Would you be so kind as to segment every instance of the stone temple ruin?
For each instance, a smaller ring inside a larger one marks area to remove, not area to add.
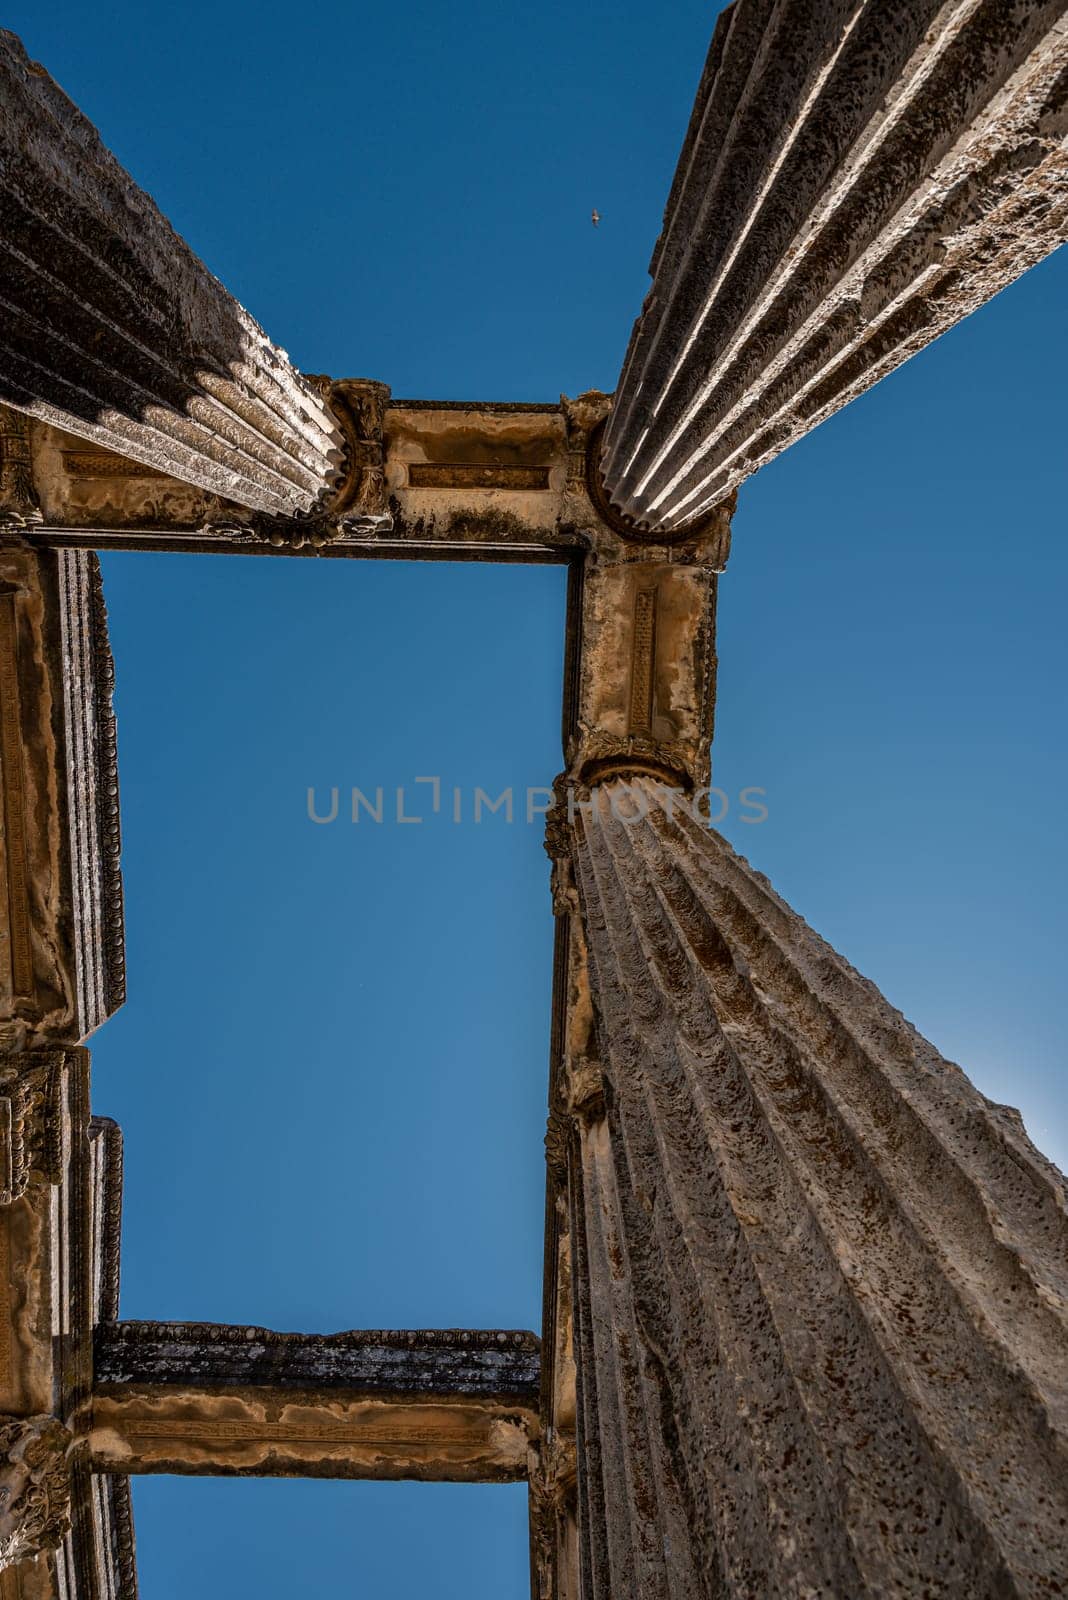
[[[545,1600],[714,1600],[718,1597],[1057,1596],[1068,1587],[1068,1365],[1064,1346],[1068,1245],[1063,1178],[1030,1144],[1017,1113],[986,1100],[693,812],[708,777],[715,673],[715,604],[738,486],[760,466],[1019,275],[1065,237],[1068,214],[1068,7],[1059,0],[737,0],[718,20],[618,387],[549,406],[393,399],[384,383],[302,375],[173,232],[42,67],[0,33],[0,1256],[0,1597],[131,1600],[137,1590],[129,1481],[138,1472],[528,1481],[532,1593]],[[548,1105],[545,1303],[543,1332],[363,1331],[325,1335],[118,1320],[121,1134],[91,1109],[88,1038],[124,1000],[124,958],[112,669],[97,558],[100,548],[353,560],[391,557],[567,563],[570,572],[562,777],[548,829],[557,935]]]

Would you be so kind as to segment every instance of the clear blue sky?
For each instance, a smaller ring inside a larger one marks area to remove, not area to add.
[[[563,572],[547,569],[109,555],[105,564],[118,673],[131,1000],[95,1045],[95,1105],[124,1123],[128,1160],[123,1315],[262,1322],[283,1328],[538,1324],[551,918],[539,829],[520,823],[314,826],[305,815],[306,786],[392,786],[429,774],[465,788],[547,783],[558,768]],[[748,828],[729,814],[723,829],[814,924],[992,1096],[1019,1106],[1038,1144],[1065,1165],[1065,746],[1064,314],[1068,258],[1051,260],[770,467],[743,490],[721,602],[717,774],[725,790],[765,787],[770,818]],[[541,399],[614,383],[717,7],[681,0],[657,15],[638,3],[410,5],[192,3],[179,7],[13,2],[5,14],[199,253],[306,370],[385,378],[399,395]],[[144,1600],[337,1593],[358,1600],[526,1600],[525,1492],[521,1489],[146,1479],[134,1485]]]

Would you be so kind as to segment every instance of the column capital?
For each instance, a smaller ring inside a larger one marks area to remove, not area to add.
[[[40,1415],[28,1417],[0,1416],[0,1570],[60,1546],[70,1527],[71,1497],[71,1474],[69,1457],[74,1438],[69,1430],[53,1417]]]

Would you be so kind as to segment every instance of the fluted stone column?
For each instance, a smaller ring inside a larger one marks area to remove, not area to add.
[[[186,245],[102,143],[94,128],[10,32],[0,31],[0,401],[166,474],[258,511],[295,517],[321,508],[342,475],[343,434],[316,386],[306,381]]]
[[[1013,280],[1068,236],[1068,155],[1065,150],[1068,29],[1064,0],[735,0],[718,21],[651,266],[653,285],[631,337],[601,460],[607,496],[639,528],[675,533],[722,501],[752,472]]]
[[[1061,1592],[1068,1553],[1068,1364],[1065,1338],[1068,1244],[1063,1178],[1030,1144],[1017,1113],[987,1100],[676,797],[668,807],[654,779],[607,780],[573,823],[573,855],[599,1049],[599,1082],[573,1111],[570,1156],[576,1242],[575,1304],[584,1600],[788,1596],[1041,1596]]]

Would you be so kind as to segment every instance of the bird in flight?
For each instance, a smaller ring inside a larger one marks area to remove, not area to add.
[[[601,215],[595,206],[592,211],[591,218],[592,222],[595,227],[600,223]]]

